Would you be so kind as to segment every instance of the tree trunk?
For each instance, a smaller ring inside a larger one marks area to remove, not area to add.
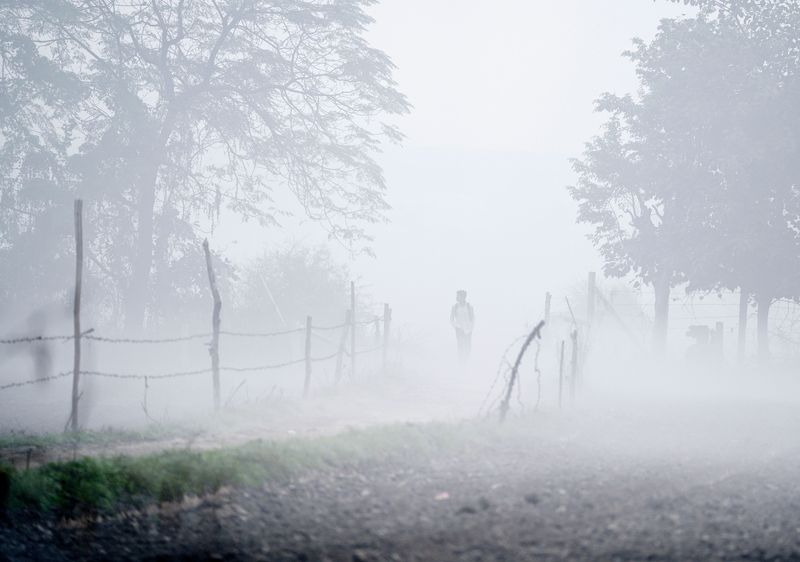
[[[127,331],[138,334],[144,328],[145,314],[147,306],[149,284],[153,258],[154,215],[156,183],[159,166],[156,162],[152,162],[148,171],[143,174],[142,180],[139,186],[139,200],[137,208],[137,239],[130,283],[126,300],[125,317],[125,326]]]
[[[653,337],[653,346],[655,353],[660,355],[664,353],[666,348],[668,321],[670,286],[669,281],[666,277],[663,279],[656,279],[653,284],[655,293],[654,324]]]
[[[155,130],[153,141],[148,150],[143,151],[144,157],[138,183],[139,197],[137,209],[138,229],[135,254],[125,310],[125,326],[128,331],[139,332],[144,328],[154,251],[154,219],[156,188],[159,171],[166,148],[177,118],[177,112],[172,105],[166,108],[164,120],[159,128]]]
[[[764,363],[768,363],[770,356],[768,327],[769,311],[772,301],[772,297],[759,295],[757,299],[758,308],[757,311],[758,350],[758,354],[759,362]]]
[[[738,344],[737,357],[740,364],[744,363],[746,352],[746,342],[747,318],[749,299],[750,296],[746,289],[740,286],[739,318],[738,329]]]

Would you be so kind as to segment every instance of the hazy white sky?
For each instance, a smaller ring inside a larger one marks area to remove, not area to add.
[[[681,14],[686,8],[661,0],[495,0],[491,2],[439,0],[384,0],[370,10],[376,21],[368,36],[372,44],[388,53],[396,64],[398,85],[415,107],[399,124],[407,137],[402,147],[390,147],[382,158],[388,182],[391,224],[374,227],[376,259],[360,259],[350,265],[378,301],[390,301],[395,307],[397,321],[442,338],[450,338],[447,313],[456,288],[467,288],[480,320],[478,330],[493,331],[492,357],[500,343],[540,316],[545,291],[552,291],[562,305],[565,287],[583,285],[587,271],[600,268],[599,257],[586,239],[586,229],[575,224],[576,209],[564,187],[574,181],[568,159],[580,154],[584,142],[597,133],[600,118],[593,113],[593,101],[602,91],[631,92],[637,87],[631,63],[620,55],[635,37],[652,38],[660,19]],[[310,244],[326,240],[318,226],[286,222],[286,229],[263,231],[233,220],[219,232],[222,249],[229,258],[241,260],[290,239]]]
[[[633,36],[652,38],[660,18],[682,14],[687,8],[662,0],[500,0],[486,1],[418,0],[383,0],[370,11],[376,20],[370,35],[373,43],[390,55],[398,67],[396,75],[401,88],[414,104],[414,112],[401,122],[408,139],[406,145],[440,146],[539,152],[574,153],[596,129],[597,120],[592,117],[592,102],[601,91],[628,91],[636,86],[631,65],[619,55],[630,47]]]

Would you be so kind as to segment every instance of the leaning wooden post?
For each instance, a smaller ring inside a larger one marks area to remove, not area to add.
[[[515,384],[518,376],[518,372],[521,362],[526,351],[534,339],[541,339],[541,328],[545,325],[544,321],[540,321],[539,323],[529,335],[523,344],[512,368],[511,375],[506,389],[505,396],[500,406],[500,422],[503,423],[510,408],[510,403],[513,390]]]
[[[350,285],[351,293],[351,358],[350,356],[351,362],[350,366],[351,368],[351,377],[355,379],[356,361],[356,308],[355,285],[352,280]]]
[[[545,301],[545,322],[548,326],[550,322],[551,304],[551,293],[547,292],[546,294]]]
[[[575,396],[575,390],[577,381],[578,365],[578,331],[574,329],[571,333],[572,347],[571,367],[570,382],[570,390],[571,400],[574,400]]]
[[[559,381],[558,404],[560,410],[562,406],[563,386],[564,364],[565,341],[562,339],[560,349],[559,372]]]
[[[219,346],[220,318],[222,304],[216,282],[208,240],[205,238],[203,244],[210,287],[213,299],[212,326],[212,339],[209,351],[211,357],[213,382],[213,395],[215,412],[220,409]]]
[[[312,317],[307,315],[306,326],[305,353],[305,379],[304,384],[303,397],[307,398],[310,390],[310,386],[312,369],[311,353],[312,331]]]
[[[83,261],[83,223],[82,219],[83,209],[83,202],[80,198],[74,201],[74,212],[76,255],[75,286],[73,314],[74,334],[74,352],[72,398],[71,419],[71,428],[74,433],[78,431],[79,386],[80,380],[81,350],[81,324],[80,319]]]
[[[346,347],[347,337],[351,322],[351,312],[349,309],[346,313],[345,321],[342,327],[342,332],[337,357],[335,377],[335,383],[339,382],[342,376],[343,358]]]
[[[383,335],[382,358],[383,373],[385,376],[388,372],[388,353],[390,333],[392,311],[387,302],[384,306],[384,330]]]

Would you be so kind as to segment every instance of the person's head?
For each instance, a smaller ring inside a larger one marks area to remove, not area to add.
[[[462,304],[466,302],[467,292],[464,290],[458,290],[456,294],[457,302]]]

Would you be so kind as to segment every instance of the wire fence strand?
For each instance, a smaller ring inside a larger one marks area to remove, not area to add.
[[[185,377],[212,373],[212,368],[189,371],[179,371],[161,374],[148,374],[126,373],[114,373],[98,371],[80,371],[81,375],[94,377],[133,380],[150,380],[167,379]]]
[[[201,339],[207,339],[212,337],[213,333],[200,333],[177,337],[159,338],[121,338],[91,334],[92,330],[81,335],[81,339],[97,342],[115,344],[163,344],[178,343]],[[51,336],[39,335],[0,339],[0,345],[7,345],[53,341],[70,341],[75,339],[75,335],[55,335]],[[295,334],[305,332],[305,327],[285,330],[269,332],[254,332],[222,331],[218,333],[223,336],[246,338],[267,338]],[[331,331],[341,329],[350,324],[341,323],[336,325],[326,326],[313,326],[314,331]],[[360,326],[372,325],[376,320],[380,321],[383,317],[375,317],[374,319],[359,321],[354,324]]]
[[[312,329],[316,331],[330,331],[342,329],[346,326],[351,325],[348,323],[342,323],[337,325],[321,326],[312,326]]]
[[[178,337],[155,339],[149,339],[145,338],[141,339],[135,338],[114,338],[99,336],[87,336],[83,339],[105,343],[120,344],[160,344],[184,342],[193,340],[210,338],[212,334],[208,333],[206,334],[196,334]]]
[[[224,331],[220,331],[220,335],[232,337],[257,338],[266,338],[287,335],[304,332],[306,328],[296,328],[287,330],[271,332],[265,332],[261,333],[257,332],[246,332]]]
[[[34,336],[0,339],[0,345],[8,345],[26,343],[31,343],[51,341],[67,341],[74,340],[75,336],[71,335],[65,336]]]
[[[106,378],[124,380],[157,380],[179,378],[209,374],[214,371],[210,368],[186,371],[179,371],[157,374],[129,373],[119,373],[89,370],[80,371],[80,375],[91,377]],[[305,363],[306,357],[283,362],[247,367],[222,366],[219,371],[241,373],[274,370]],[[72,371],[66,371],[52,376],[17,382],[10,383],[0,386],[0,391],[12,388],[20,387],[42,383],[66,377],[72,375]],[[338,357],[338,351],[324,356],[310,358],[310,362],[317,363],[327,361]],[[357,351],[356,354],[368,353],[378,350],[381,346]]]
[[[33,379],[25,381],[10,383],[0,386],[0,391],[12,388],[20,387],[42,383],[48,382],[54,380],[67,377],[72,375],[73,373],[71,370],[66,372],[62,372],[51,376]]]

